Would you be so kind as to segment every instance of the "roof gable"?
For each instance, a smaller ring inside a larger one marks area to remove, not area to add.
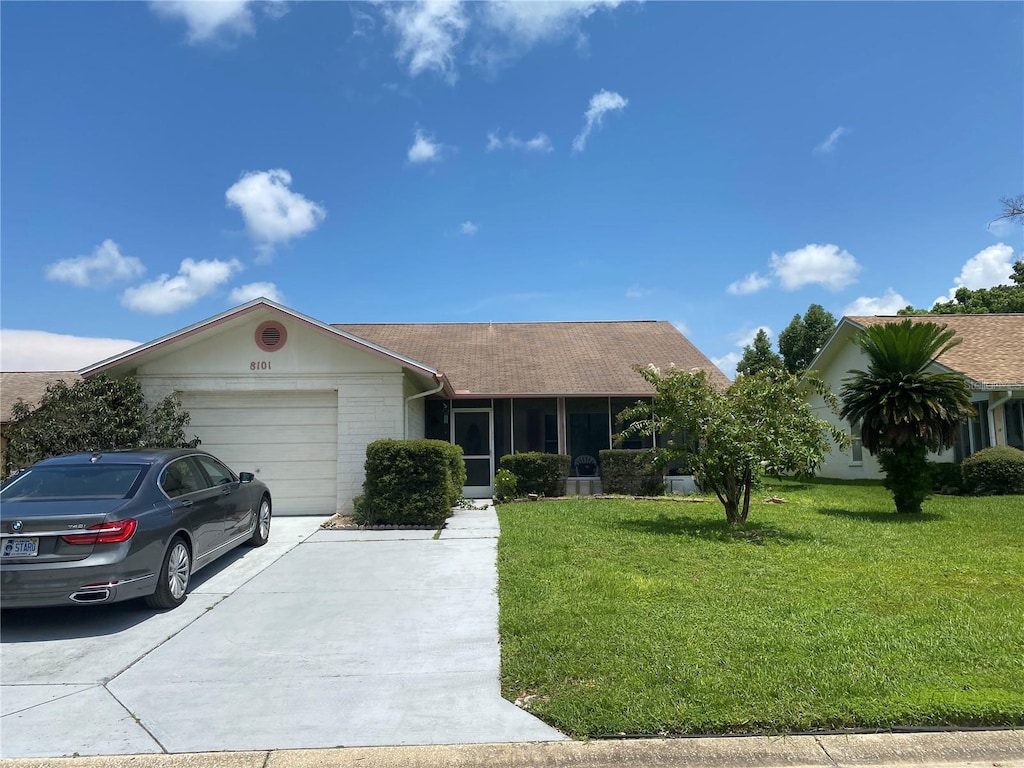
[[[458,394],[479,396],[542,395],[647,395],[654,391],[633,367],[652,363],[662,368],[699,369],[706,371],[713,383],[725,387],[729,380],[670,323],[663,321],[607,321],[595,322],[476,323],[440,324],[339,324],[334,327],[430,363],[443,371]]]

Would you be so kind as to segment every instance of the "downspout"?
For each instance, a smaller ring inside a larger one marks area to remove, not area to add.
[[[990,438],[990,444],[994,446],[997,445],[994,412],[995,409],[1003,405],[1012,398],[1013,390],[1007,390],[1004,396],[988,405],[988,423]],[[1004,431],[1005,429],[1005,415],[1004,417]]]
[[[409,396],[405,399],[404,426],[403,437],[408,439],[409,417],[409,406],[411,401],[429,396],[440,392],[444,387],[443,374],[437,373],[435,377],[439,383],[436,388]]]

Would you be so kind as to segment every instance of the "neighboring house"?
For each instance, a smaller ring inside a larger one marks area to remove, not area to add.
[[[972,401],[978,414],[961,426],[959,442],[953,449],[931,457],[938,461],[959,461],[974,452],[993,445],[1009,445],[1024,449],[1024,314],[990,314],[986,315],[922,315],[909,318],[919,322],[934,322],[954,330],[961,343],[937,359],[932,365],[935,371],[954,371],[963,375],[972,392]],[[836,330],[819,352],[810,367],[820,373],[838,396],[844,380],[852,369],[868,370],[868,361],[862,350],[851,341],[857,332],[868,326],[906,320],[906,316],[858,316],[842,318]],[[844,424],[825,407],[820,397],[815,394],[811,401],[825,418],[849,432],[852,438],[851,448],[844,452],[834,449],[819,472],[819,476],[835,478],[878,478],[883,476],[876,459],[863,449],[860,443],[858,425]]]
[[[81,378],[76,371],[47,371],[43,372],[0,372],[0,473],[2,471],[7,442],[7,428],[12,419],[12,407],[18,400],[22,400],[32,407],[36,406],[44,393],[48,384],[62,379],[70,386]]]
[[[669,323],[650,321],[464,324],[329,325],[265,299],[258,299],[83,369],[81,375],[137,376],[151,403],[176,392],[193,419],[185,431],[237,470],[253,471],[272,488],[277,514],[327,514],[351,508],[352,498],[361,492],[366,445],[379,438],[428,437],[452,441],[463,447],[468,474],[467,495],[489,496],[500,456],[531,450],[572,456],[570,492],[595,491],[600,450],[611,447],[615,414],[654,391],[633,366],[650,364],[704,369],[715,383],[726,385],[727,378]],[[631,447],[650,446],[649,438],[630,442]]]

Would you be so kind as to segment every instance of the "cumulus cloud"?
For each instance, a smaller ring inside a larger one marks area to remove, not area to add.
[[[725,374],[731,379],[736,378],[736,367],[742,358],[742,351],[744,347],[751,345],[759,330],[763,330],[771,338],[774,334],[770,327],[763,325],[751,328],[746,326],[728,335],[739,351],[730,351],[721,356],[711,358],[712,362]]]
[[[770,270],[785,290],[792,291],[809,284],[819,284],[834,292],[854,283],[861,268],[853,255],[835,245],[829,244],[810,244],[800,249],[780,255],[773,253],[770,264]]]
[[[435,162],[441,160],[442,145],[417,128],[414,135],[414,141],[408,150],[407,154],[407,158],[410,163],[417,164],[427,162]]]
[[[0,371],[66,371],[77,370],[138,346],[140,342],[123,339],[95,337],[83,337],[36,330],[24,330],[2,329],[0,333]]]
[[[461,235],[471,236],[477,233],[479,227],[471,221],[467,220],[462,223],[459,230]]]
[[[140,277],[146,270],[138,258],[122,254],[117,243],[108,238],[94,249],[92,255],[63,259],[49,265],[46,269],[46,277],[51,280],[70,283],[82,287],[99,286],[122,280],[131,280]]]
[[[1000,243],[984,249],[973,256],[964,264],[959,275],[955,279],[947,295],[937,297],[934,303],[947,302],[955,298],[956,291],[961,287],[973,290],[992,287],[996,285],[1008,285],[1012,283],[1010,278],[1014,261],[1012,246]]]
[[[540,152],[545,153],[553,151],[553,146],[549,137],[543,132],[537,133],[533,138],[525,140],[520,139],[513,133],[508,133],[503,139],[499,132],[489,132],[487,136],[487,151],[494,151],[504,149],[516,149],[531,152]]]
[[[157,0],[150,3],[150,8],[158,15],[167,19],[184,21],[187,28],[187,39],[189,43],[195,44],[251,35],[255,33],[255,21],[252,9],[256,4],[250,0]],[[280,19],[286,13],[286,4],[281,0],[270,0],[261,4],[266,18]]]
[[[202,298],[214,292],[243,267],[239,261],[206,260],[198,261],[187,258],[182,261],[178,274],[172,277],[165,273],[155,280],[124,291],[121,300],[123,305],[132,310],[153,314],[164,314],[174,312],[192,305]]]
[[[574,139],[572,145],[574,153],[584,151],[587,139],[595,126],[600,126],[606,113],[623,110],[628,104],[628,100],[616,92],[602,89],[591,97],[588,109],[585,113],[585,124],[583,129]]]
[[[469,25],[469,20],[463,3],[456,0],[417,0],[396,4],[384,9],[384,15],[389,26],[396,32],[398,39],[397,59],[408,67],[410,75],[414,77],[426,71],[434,71],[453,84],[457,78],[455,63],[455,50],[462,40]]]
[[[771,285],[771,279],[760,275],[756,271],[747,275],[743,278],[730,284],[727,288],[727,292],[734,295],[744,295],[758,292]]]
[[[828,137],[814,148],[814,153],[819,154],[829,154],[835,151],[839,140],[842,136],[849,133],[849,129],[839,126],[830,133]]]
[[[229,301],[233,304],[241,304],[257,298],[262,297],[281,304],[285,303],[283,294],[273,282],[253,282],[234,288],[229,295]]]
[[[882,297],[859,297],[845,307],[842,311],[843,315],[857,316],[874,315],[893,315],[911,303],[890,287]]]
[[[225,193],[228,206],[239,210],[245,222],[247,230],[260,247],[262,260],[268,260],[272,255],[275,246],[304,235],[315,229],[326,216],[326,208],[289,189],[292,179],[290,172],[282,169],[244,173]]]

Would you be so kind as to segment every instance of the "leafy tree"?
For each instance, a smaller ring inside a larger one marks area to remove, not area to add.
[[[737,374],[749,375],[769,368],[783,369],[783,359],[771,349],[771,344],[768,336],[764,329],[759,329],[751,345],[744,347],[742,358],[736,366]]]
[[[919,513],[930,489],[926,453],[951,447],[957,440],[961,421],[973,414],[969,388],[960,374],[949,372],[932,372],[928,370],[933,360],[961,342],[951,330],[932,322],[916,323],[909,319],[896,323],[876,325],[862,330],[854,339],[867,355],[869,366],[868,371],[854,370],[843,381],[841,418],[862,423],[862,445],[876,456],[886,474],[885,487],[892,492],[897,513]]]
[[[699,447],[692,453],[688,445],[674,444],[659,450],[662,464],[684,459],[703,488],[714,491],[724,508],[729,524],[744,524],[748,518],[751,490],[765,472],[813,473],[830,449],[829,435],[842,446],[849,440],[844,433],[815,416],[804,395],[809,387],[819,392],[834,410],[838,402],[817,377],[800,378],[779,369],[768,369],[740,377],[723,391],[710,384],[704,371],[686,372],[674,369],[664,374],[653,366],[637,369],[657,391],[652,401],[640,402],[619,417],[630,424],[622,435],[684,434]]]
[[[194,447],[200,443],[197,437],[186,441],[184,430],[191,418],[174,395],[169,396],[152,408],[147,405],[139,382],[136,378],[114,379],[100,375],[68,385],[62,380],[49,384],[36,409],[19,400],[12,407],[12,422],[7,426],[4,476],[44,458],[65,453],[101,451],[123,448]]]
[[[952,300],[945,302],[937,302],[930,310],[916,309],[909,306],[898,313],[902,315],[939,314],[979,314],[1002,313],[1024,313],[1024,260],[1017,260],[1013,265],[1010,277],[1013,285],[998,285],[988,288],[975,289],[961,288],[957,289]]]
[[[835,317],[818,304],[811,304],[803,316],[796,314],[788,326],[779,334],[778,343],[786,368],[790,373],[799,374],[806,371],[817,352],[831,336],[837,324]]]

